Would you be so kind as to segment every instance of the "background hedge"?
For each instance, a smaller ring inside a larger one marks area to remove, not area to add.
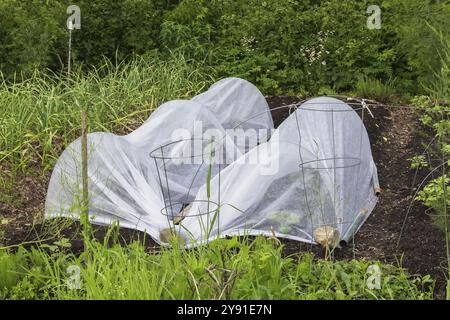
[[[26,78],[37,68],[60,72],[64,70],[67,58],[66,8],[70,3],[81,7],[81,29],[73,32],[73,51],[74,65],[85,69],[102,64],[106,58],[116,63],[129,59],[134,55],[145,55],[157,51],[164,56],[173,51],[179,51],[186,57],[216,70],[218,76],[239,76],[254,82],[267,93],[318,93],[325,90],[339,92],[352,89],[360,78],[371,78],[394,83],[398,91],[416,94],[430,81],[432,73],[440,69],[437,40],[428,23],[449,34],[450,28],[450,5],[448,1],[417,0],[384,0],[376,1],[354,0],[165,0],[103,0],[55,1],[33,0],[25,2],[18,0],[1,0],[0,5],[0,70],[6,79]],[[382,10],[382,29],[370,30],[366,27],[367,7],[371,4],[378,4]]]

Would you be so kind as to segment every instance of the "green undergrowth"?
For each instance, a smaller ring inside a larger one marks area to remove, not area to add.
[[[70,252],[70,242],[64,240],[27,250],[21,248],[14,253],[0,250],[0,298],[5,299],[429,299],[433,298],[434,281],[428,276],[422,277],[410,276],[400,267],[366,260],[335,261],[315,258],[309,252],[283,257],[282,246],[277,239],[258,238],[241,240],[237,238],[215,240],[208,245],[192,249],[178,248],[174,240],[174,248],[160,248],[158,252],[149,253],[141,242],[136,241],[124,247],[110,242],[115,238],[114,230],[103,244],[97,240],[87,241],[87,251],[78,256]]]
[[[42,175],[50,171],[63,149],[81,134],[81,108],[88,109],[89,132],[102,131],[124,134],[129,132],[141,124],[156,107],[168,100],[188,98],[206,89],[213,81],[211,74],[204,67],[201,72],[196,63],[185,59],[180,55],[162,58],[155,54],[144,57],[137,57],[130,63],[125,63],[115,66],[106,60],[103,66],[93,69],[88,73],[74,72],[70,78],[64,76],[50,75],[36,71],[32,77],[24,81],[11,84],[0,77],[0,200],[5,201],[11,200],[17,177],[21,174],[31,175],[36,174]]]

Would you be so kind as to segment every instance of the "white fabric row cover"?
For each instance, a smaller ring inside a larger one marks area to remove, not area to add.
[[[370,214],[377,201],[373,187],[377,180],[376,168],[372,158],[367,132],[359,116],[351,107],[337,99],[325,97],[312,99],[302,104],[275,130],[267,102],[257,88],[247,81],[236,78],[227,78],[216,83],[207,91],[189,100],[178,100],[167,102],[156,109],[142,126],[126,136],[119,136],[108,133],[92,133],[88,135],[89,185],[89,214],[92,223],[108,225],[117,220],[121,226],[144,231],[160,243],[161,230],[173,229],[185,239],[187,246],[197,245],[220,236],[254,234],[275,235],[315,244],[314,231],[323,226],[331,226],[339,232],[339,239],[346,241],[355,234]],[[81,147],[79,139],[69,145],[58,160],[51,177],[47,195],[45,213],[47,218],[63,216],[79,219],[82,189],[81,174]],[[174,225],[172,219],[181,212],[185,217],[180,224]]]

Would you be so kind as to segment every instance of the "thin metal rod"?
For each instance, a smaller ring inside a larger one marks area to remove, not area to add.
[[[336,190],[337,186],[336,179],[336,155],[335,140],[335,136],[334,117],[334,112],[332,112],[331,115],[332,135],[332,139],[333,159],[333,205],[335,222],[336,224]]]
[[[310,220],[311,228],[311,232],[312,236],[314,234],[314,230],[312,214],[309,204],[309,202],[307,194],[307,190],[305,180],[305,174],[303,168],[301,169],[303,188],[304,188],[305,200]],[[296,122],[298,136],[299,140],[299,144],[298,151],[299,155],[300,163],[303,163],[302,150],[301,152],[302,146],[301,131],[299,123],[298,116],[296,111],[295,109],[294,114]],[[313,246],[312,242],[310,245],[310,249],[312,250],[312,244]]]
[[[171,213],[171,217],[173,217],[173,208],[171,199],[169,186],[168,181],[167,171],[164,157],[163,148],[161,148],[161,153],[163,157],[162,162],[163,160],[163,165],[166,182],[167,191],[168,197]]]
[[[68,75],[70,78],[71,70],[71,51],[72,35],[72,31],[73,30],[69,29],[69,39],[68,48],[69,46],[68,53],[68,68],[67,73],[68,71]]]
[[[159,166],[158,166],[156,158],[154,158],[155,165],[159,181],[164,203],[164,207],[166,210],[167,211],[167,207],[166,198],[164,194],[164,189],[161,177],[159,170]],[[168,226],[170,227],[170,220],[168,216],[168,215],[166,215],[167,217]],[[167,212],[165,213],[167,214]]]

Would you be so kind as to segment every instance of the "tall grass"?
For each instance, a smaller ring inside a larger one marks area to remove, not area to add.
[[[173,249],[161,248],[158,254],[148,254],[140,242],[135,242],[125,247],[92,241],[88,242],[88,252],[78,257],[64,252],[64,243],[54,246],[51,250],[37,249],[26,251],[22,249],[15,255],[0,251],[0,298],[9,299],[276,299],[432,299],[433,282],[428,277],[420,278],[410,278],[402,268],[376,263],[382,270],[381,288],[370,290],[366,283],[370,274],[366,272],[369,265],[375,263],[367,261],[332,262],[324,260],[313,261],[311,254],[305,254],[282,257],[282,247],[273,239],[267,239],[260,237],[253,241],[245,240],[239,242],[237,238],[216,240],[205,246],[192,250],[178,248],[175,241]],[[73,270],[79,270],[79,289],[68,285],[69,281],[73,281]]]
[[[37,72],[29,79],[16,83],[9,83],[0,76],[0,165],[8,168],[9,176],[2,169],[0,181],[6,187],[7,182],[14,178],[14,173],[38,166],[43,171],[51,169],[62,148],[80,135],[80,107],[88,108],[89,127],[94,131],[106,131],[118,133],[126,133],[143,121],[151,111],[164,101],[178,98],[189,97],[205,89],[212,80],[211,76],[198,70],[204,70],[180,56],[163,60],[157,56],[149,56],[136,59],[130,63],[114,66],[108,61],[101,67],[86,74],[79,72],[72,73],[71,79],[61,76],[44,74]]]
[[[361,77],[358,81],[355,88],[357,96],[378,101],[384,103],[390,102],[394,98],[395,90],[394,81],[391,80],[385,83],[380,80],[366,77]]]

